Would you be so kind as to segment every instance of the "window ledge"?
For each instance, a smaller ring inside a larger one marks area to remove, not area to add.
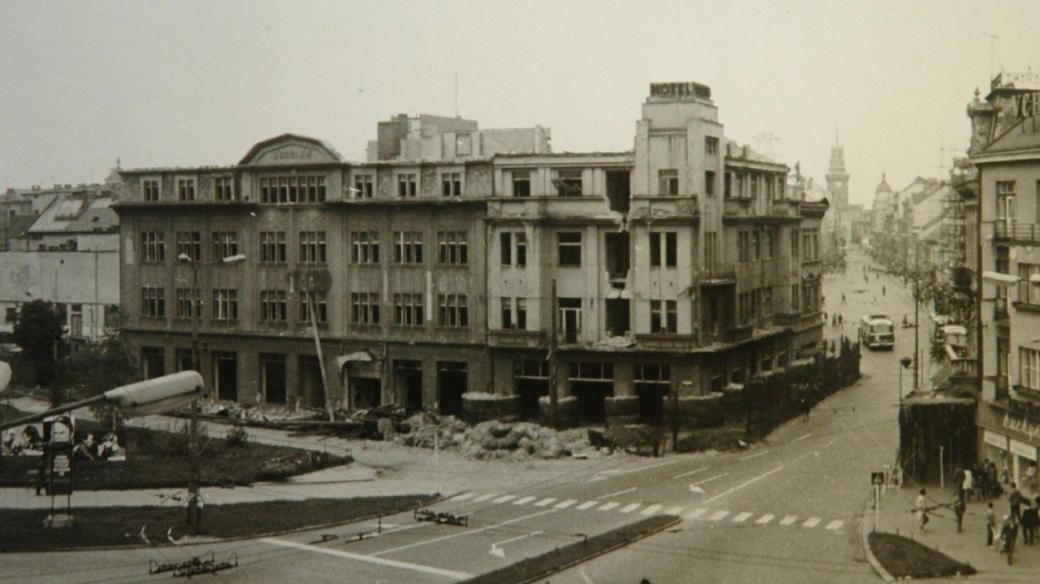
[[[1029,303],[1025,302],[1017,301],[1012,303],[1015,308],[1027,312],[1040,313],[1040,304]]]

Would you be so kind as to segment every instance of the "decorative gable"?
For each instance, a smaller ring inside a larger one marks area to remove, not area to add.
[[[343,161],[338,153],[322,141],[312,138],[291,134],[286,134],[260,142],[253,146],[240,163],[240,165],[279,166],[338,163]]]

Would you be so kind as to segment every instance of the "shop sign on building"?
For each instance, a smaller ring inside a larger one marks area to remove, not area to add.
[[[1002,424],[1005,429],[1014,431],[1023,434],[1027,439],[1034,440],[1040,440],[1040,424],[1031,422],[1019,416],[1015,416],[1008,412],[1004,414]]]
[[[1010,441],[1010,450],[1017,455],[1034,461],[1037,461],[1037,447],[1012,439]]]
[[[1002,450],[1007,450],[1007,439],[1003,436],[995,433],[989,430],[983,429],[983,439],[985,443]]]

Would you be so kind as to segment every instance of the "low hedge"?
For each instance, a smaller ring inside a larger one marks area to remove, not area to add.
[[[868,542],[873,553],[882,566],[896,579],[964,576],[975,574],[976,570],[972,566],[955,560],[921,543],[896,534],[877,532],[871,532],[868,537]]]

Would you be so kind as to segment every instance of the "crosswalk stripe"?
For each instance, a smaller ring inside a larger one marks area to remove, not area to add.
[[[785,526],[789,526],[797,520],[797,515],[786,515],[778,524]]]
[[[616,502],[607,502],[596,510],[603,511],[608,511],[620,505],[620,503]]]
[[[534,506],[539,507],[544,507],[556,501],[558,499],[550,497],[549,497],[535,503]]]
[[[624,513],[630,513],[642,505],[639,503],[632,503],[620,509],[619,512]]]
[[[827,530],[835,530],[840,529],[843,525],[845,521],[839,520],[832,520],[826,527]]]
[[[598,501],[592,500],[593,501],[588,501],[578,506],[577,509],[582,510],[586,510],[599,504],[599,502]]]
[[[772,514],[765,514],[758,519],[755,523],[759,525],[763,525],[767,524],[772,521],[776,517]]]
[[[666,514],[671,515],[681,515],[685,508],[681,506],[673,506],[666,511]]]
[[[821,518],[817,517],[811,517],[804,522],[801,526],[808,528],[813,528],[821,522]]]
[[[708,510],[705,508],[697,508],[685,516],[686,519],[696,519],[705,514]]]
[[[452,501],[464,501],[473,497],[477,494],[472,492],[466,492],[468,493],[463,493],[451,498]]]
[[[742,512],[732,517],[732,522],[737,523],[742,523],[752,516],[752,513],[748,512]]]
[[[482,495],[473,500],[475,501],[473,502],[484,502],[496,497],[498,494],[496,493],[494,494],[488,494]]]
[[[556,504],[553,508],[560,509],[565,509],[573,505],[579,501],[573,499],[569,499]]]
[[[497,498],[492,502],[501,504],[512,500],[518,497],[515,495],[508,495],[508,494]]]
[[[661,509],[663,505],[655,504],[649,506],[642,511],[641,512],[642,515],[651,515]]]
[[[521,498],[514,501],[513,502],[514,505],[524,505],[536,499],[536,496],[527,496]]]
[[[708,518],[713,521],[718,521],[725,517],[729,514],[729,510],[719,510],[712,515]]]

